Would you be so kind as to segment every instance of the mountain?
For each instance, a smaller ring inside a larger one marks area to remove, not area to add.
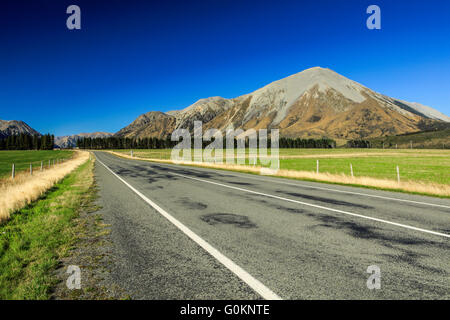
[[[81,138],[99,138],[110,137],[114,135],[112,133],[100,132],[95,132],[93,133],[83,133],[67,136],[59,136],[55,137],[55,145],[61,148],[71,148],[76,147],[77,140]]]
[[[4,120],[0,120],[0,138],[5,138],[12,135],[24,134],[41,136],[41,134],[29,126],[29,125],[22,121],[11,120],[11,121]]]
[[[319,138],[326,137],[341,139],[354,139],[401,134],[420,131],[419,125],[420,121],[450,122],[449,117],[429,107],[392,98],[374,91],[329,69],[315,67],[271,83],[251,93],[232,99],[217,97],[202,99],[181,111],[171,111],[164,114],[151,112],[141,116],[129,126],[119,131],[117,135],[132,137],[154,136],[163,137],[169,136],[174,129],[181,128],[192,129],[194,120],[203,120],[203,129],[215,128],[224,131],[229,127],[245,129],[280,128],[280,135],[287,137]]]
[[[450,122],[450,117],[449,117],[438,111],[428,106],[425,106],[415,102],[412,102],[412,103],[400,100],[397,100],[398,102],[403,103],[414,109],[416,111],[423,114],[424,115],[431,119],[437,120],[441,120],[446,122]]]
[[[160,112],[149,112],[140,116],[128,126],[122,129],[116,133],[116,136],[121,137],[136,137],[134,138],[151,137],[164,138],[168,136],[175,130],[176,126],[176,119],[174,116],[170,115]]]
[[[229,109],[233,106],[233,101],[220,97],[211,97],[206,99],[202,99],[198,101],[192,105],[180,111],[170,111],[166,113],[175,117],[176,119],[177,128],[183,128],[187,129],[192,130],[194,126],[194,121],[199,120],[203,121],[205,123],[210,121]]]

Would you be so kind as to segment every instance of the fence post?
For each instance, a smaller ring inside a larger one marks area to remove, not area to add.
[[[397,178],[399,185],[400,183],[400,177],[399,168],[398,164],[396,168],[397,174]]]
[[[131,150],[131,157],[133,157],[133,150]]]
[[[316,165],[316,172],[318,175],[319,171],[319,160],[317,160]]]
[[[32,163],[30,163],[30,175],[34,174],[33,173]]]
[[[351,163],[350,163],[351,177],[354,177],[353,168]]]
[[[15,177],[15,165],[13,162],[12,167],[12,179],[16,178]]]
[[[411,140],[410,143],[410,148],[413,149],[412,142]]]
[[[50,170],[51,163],[50,159],[49,161],[48,159],[48,167]]]
[[[41,164],[40,171],[43,171],[43,161],[41,161]]]

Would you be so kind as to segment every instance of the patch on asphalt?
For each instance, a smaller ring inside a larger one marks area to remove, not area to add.
[[[448,250],[450,247],[448,244],[435,241],[408,236],[398,232],[392,233],[385,231],[380,227],[370,226],[366,223],[349,221],[345,218],[336,217],[334,216],[324,215],[306,214],[322,223],[309,227],[312,228],[323,227],[338,230],[343,230],[348,234],[356,238],[374,240],[387,247],[391,248],[395,245],[400,245],[408,247],[414,246],[425,245],[443,248]]]
[[[248,229],[258,227],[252,222],[251,222],[247,216],[239,215],[224,213],[217,213],[211,214],[204,215],[200,217],[203,221],[211,225],[222,224],[228,224],[233,225],[240,228],[244,228]]]
[[[228,183],[237,185],[248,186],[253,186],[253,184],[245,182],[239,182],[233,181],[229,181]]]
[[[193,201],[186,197],[183,197],[176,201],[176,203],[177,203],[188,209],[195,210],[203,210],[207,208],[208,207],[207,205],[200,202]]]
[[[322,202],[330,204],[347,206],[352,207],[356,207],[366,209],[372,209],[373,207],[366,205],[353,203],[345,201],[333,199],[334,198],[325,198],[321,197],[302,194],[296,193],[286,192],[279,190],[277,192],[305,199]]]
[[[302,209],[289,207],[272,203],[266,200],[262,199],[262,198],[257,201],[264,204],[264,206],[269,207],[286,212],[297,214],[302,214],[306,211]]]

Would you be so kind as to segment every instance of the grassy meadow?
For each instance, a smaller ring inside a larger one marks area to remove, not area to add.
[[[12,164],[15,163],[16,172],[29,170],[30,166],[30,162],[33,166],[33,170],[40,169],[41,161],[44,161],[44,166],[48,166],[48,161],[52,161],[58,159],[67,159],[72,157],[73,151],[63,150],[16,150],[12,151],[0,151],[0,179],[11,176]]]
[[[38,170],[34,171],[32,176],[26,171],[17,174],[14,179],[9,178],[0,179],[0,223],[8,219],[11,213],[22,208],[36,200],[56,183],[60,181],[71,172],[89,159],[89,152],[76,152],[71,159],[51,166],[51,169],[46,168],[42,171]]]
[[[350,164],[352,164],[355,177],[368,177],[378,179],[397,180],[396,166],[399,166],[401,181],[409,181],[450,185],[450,150],[392,149],[349,149],[340,148],[336,149],[279,149],[280,169],[284,170],[316,172],[316,164],[319,159],[319,172],[350,176]],[[166,160],[170,160],[171,148],[161,150],[132,150],[135,157]],[[116,150],[114,151],[125,155],[130,155],[131,150]],[[247,157],[250,150],[246,150]],[[249,165],[247,160],[246,165]]]
[[[53,273],[58,266],[61,258],[70,254],[70,250],[84,231],[83,226],[76,222],[79,211],[88,203],[94,195],[93,187],[93,161],[87,161],[54,186],[37,201],[15,212],[8,221],[0,225],[0,299],[48,299],[51,294],[51,288],[56,284],[57,280]]]
[[[441,184],[450,184],[450,151],[447,155],[421,156],[420,154],[414,155],[409,154],[401,155],[371,156],[360,156],[339,158],[335,157],[331,158],[319,158],[319,171],[334,174],[340,174],[351,175],[350,163],[352,165],[354,176],[367,177],[396,180],[397,176],[396,167],[399,166],[401,180],[428,182],[433,182]],[[309,158],[294,158],[292,159],[280,159],[280,167],[287,170],[316,171],[316,160]]]

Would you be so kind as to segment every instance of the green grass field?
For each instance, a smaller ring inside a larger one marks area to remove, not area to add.
[[[336,174],[342,174],[350,175],[350,164],[352,164],[355,176],[361,176],[396,180],[396,166],[399,166],[402,181],[411,181],[432,182],[450,185],[450,150],[430,150],[400,149],[396,150],[378,149],[280,149],[280,168],[283,169],[305,171],[316,171],[316,161],[319,160],[320,172],[326,172]],[[171,149],[164,149],[162,150],[133,150],[133,154],[137,157],[163,159],[170,159]],[[131,150],[114,150],[129,155]]]
[[[399,165],[400,176],[402,181],[408,180],[412,181],[433,182],[443,184],[450,184],[450,154],[446,156],[431,156],[427,157],[415,156],[354,157],[350,158],[323,158],[319,159],[319,168],[320,172],[350,175],[350,164],[352,164],[354,175],[359,176],[396,180],[397,179],[396,166]],[[306,171],[316,171],[316,159],[282,159],[279,166],[283,169]]]
[[[39,169],[41,165],[41,161],[44,161],[44,166],[48,166],[48,160],[52,161],[58,159],[67,159],[71,157],[74,151],[62,150],[28,150],[24,151],[20,150],[21,151],[0,151],[0,178],[4,178],[11,175],[12,166],[13,162],[15,164],[16,172],[22,171],[29,170],[30,164],[31,163],[34,169]]]
[[[75,221],[80,210],[90,203],[95,196],[95,191],[92,187],[93,183],[93,162],[88,161],[73,172],[47,192],[41,199],[13,214],[10,220],[0,225],[0,299],[48,299],[51,294],[51,288],[56,284],[57,280],[53,273],[62,257],[67,256],[78,238],[82,236],[85,227]]]

